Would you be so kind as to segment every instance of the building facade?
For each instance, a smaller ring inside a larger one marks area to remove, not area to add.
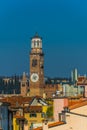
[[[9,104],[4,102],[0,102],[0,129],[3,130],[9,130],[9,121],[8,112],[8,108]]]

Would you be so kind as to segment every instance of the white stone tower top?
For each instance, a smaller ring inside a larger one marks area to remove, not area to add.
[[[35,49],[42,49],[42,38],[38,36],[38,34],[37,32],[33,38],[32,36],[31,44],[31,48],[33,49],[37,48]]]

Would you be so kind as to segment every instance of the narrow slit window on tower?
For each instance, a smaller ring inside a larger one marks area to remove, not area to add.
[[[36,41],[34,41],[34,48],[36,45]]]
[[[37,47],[39,47],[39,39],[37,42]]]
[[[34,68],[37,64],[37,61],[38,60],[34,59],[32,61],[32,65]]]
[[[42,48],[42,41],[40,40],[39,44],[40,42],[40,48]]]

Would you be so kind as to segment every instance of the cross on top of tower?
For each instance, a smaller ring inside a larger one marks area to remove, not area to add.
[[[37,32],[36,32],[33,38],[38,38],[42,39],[38,34]]]
[[[35,34],[35,37],[39,37],[37,31]]]

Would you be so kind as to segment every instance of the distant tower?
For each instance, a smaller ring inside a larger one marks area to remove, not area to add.
[[[42,96],[43,94],[44,79],[44,55],[42,49],[42,38],[38,36],[37,32],[34,37],[32,37],[31,41],[31,45],[30,60],[30,80],[29,84],[30,90],[30,96],[34,96],[37,95]]]
[[[23,76],[20,84],[21,86],[21,95],[23,96],[27,96],[29,92],[29,82],[25,73],[24,71]]]
[[[71,80],[74,82],[78,80],[78,73],[76,67],[71,73]]]

